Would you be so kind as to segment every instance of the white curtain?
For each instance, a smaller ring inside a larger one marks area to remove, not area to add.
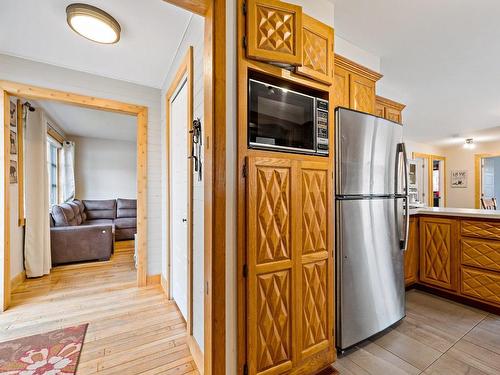
[[[75,147],[75,143],[68,141],[64,141],[62,146],[60,162],[61,162],[60,169],[60,186],[62,190],[62,197],[64,202],[71,200],[75,197],[75,177],[74,173]]]
[[[27,277],[38,277],[49,273],[51,266],[50,233],[49,210],[49,197],[47,151],[47,125],[42,112],[38,110],[34,112],[29,112],[26,124],[24,162],[25,160],[25,211],[26,219],[25,242],[25,265]]]

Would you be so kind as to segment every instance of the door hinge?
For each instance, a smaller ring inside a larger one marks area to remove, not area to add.
[[[335,337],[335,330],[336,329],[332,328],[332,337]]]
[[[246,364],[244,364],[243,369],[243,373],[244,375],[248,375],[248,365]]]
[[[244,165],[243,164],[243,169],[242,173],[244,178],[246,178],[248,175],[248,167],[246,161]]]
[[[248,267],[246,263],[244,266],[243,264],[243,277],[246,278],[248,277]]]
[[[246,50],[247,46],[247,38],[245,35],[243,38],[243,46]]]
[[[245,1],[242,6],[243,14],[246,15],[247,13],[247,4]]]

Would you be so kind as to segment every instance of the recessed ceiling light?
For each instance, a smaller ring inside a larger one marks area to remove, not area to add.
[[[87,4],[77,3],[69,5],[66,9],[68,25],[78,34],[92,41],[105,44],[112,44],[119,41],[120,37],[121,28],[119,24],[112,16],[100,9]]]

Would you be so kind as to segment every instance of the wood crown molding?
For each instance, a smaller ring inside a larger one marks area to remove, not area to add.
[[[406,106],[406,105],[399,103],[390,99],[385,98],[377,95],[376,98],[376,102],[381,104],[387,107],[390,107],[395,109],[399,111],[402,111]]]
[[[359,64],[340,55],[335,54],[335,65],[345,69],[353,72],[359,75],[375,82],[381,79],[383,75],[379,73],[365,67]]]
[[[164,0],[165,2],[170,3],[177,6],[190,11],[199,15],[203,16],[206,14],[209,7],[209,0]]]

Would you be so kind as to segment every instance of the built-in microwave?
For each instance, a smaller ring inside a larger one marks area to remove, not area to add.
[[[249,79],[248,114],[248,144],[249,148],[261,149],[295,153],[312,154],[327,156],[329,152],[329,104],[327,100],[254,79]]]

